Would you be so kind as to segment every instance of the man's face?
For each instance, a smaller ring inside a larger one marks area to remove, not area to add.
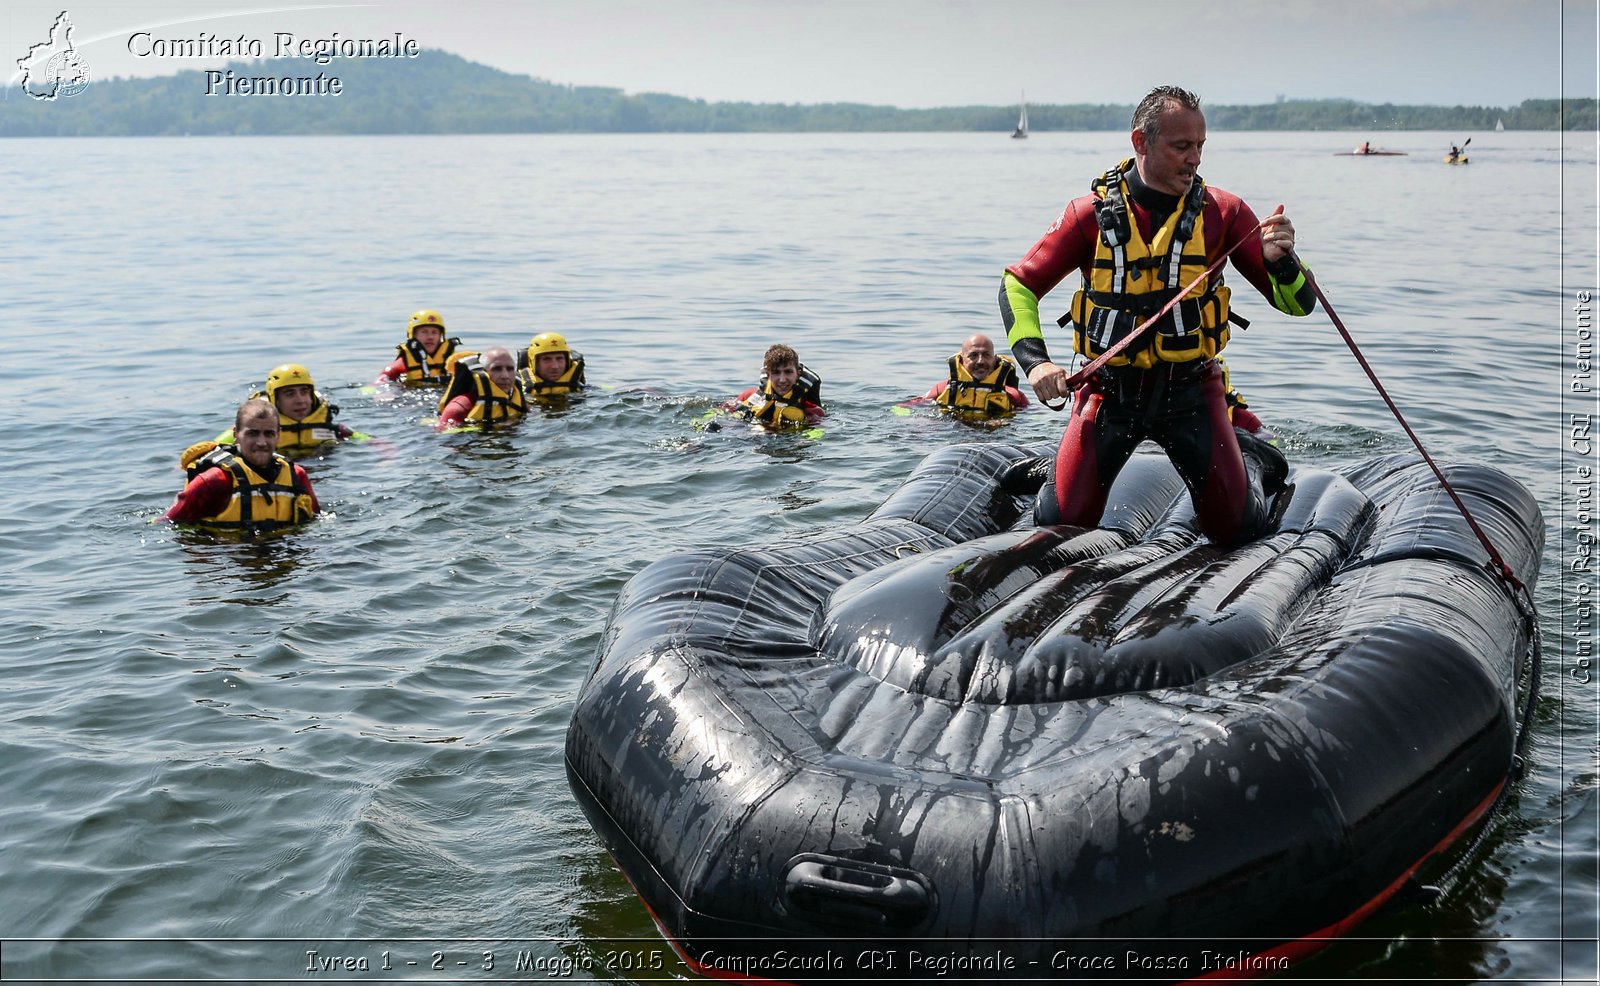
[[[798,379],[798,365],[793,362],[787,362],[771,368],[768,372],[768,379],[773,392],[780,395],[787,395],[792,391]]]
[[[269,413],[248,415],[236,431],[235,440],[241,455],[252,467],[259,471],[265,470],[270,464],[278,443],[279,431],[277,415]]]
[[[509,393],[514,389],[515,381],[515,366],[511,356],[508,352],[500,351],[488,357],[485,369],[491,379],[500,390]]]
[[[275,392],[275,403],[279,411],[288,417],[296,420],[303,419],[310,411],[313,405],[314,395],[313,387],[309,385],[289,385],[278,388]]]
[[[536,365],[536,373],[543,380],[550,382],[558,380],[567,370],[569,363],[568,353],[542,353],[538,355]]]
[[[1132,138],[1140,174],[1146,185],[1158,191],[1181,196],[1188,192],[1200,165],[1202,148],[1206,138],[1206,126],[1203,113],[1170,104],[1160,115],[1157,136],[1148,139],[1142,131],[1133,131]]]
[[[433,355],[443,340],[443,329],[438,326],[431,325],[419,326],[414,331],[414,337],[421,345],[428,355]]]
[[[997,364],[992,342],[986,338],[970,339],[963,345],[961,356],[964,365],[970,375],[976,379],[981,379],[992,373]]]

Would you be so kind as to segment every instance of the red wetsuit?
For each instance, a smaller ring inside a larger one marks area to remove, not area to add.
[[[450,400],[440,412],[436,430],[443,431],[451,428],[463,426],[476,403],[475,397],[471,394],[460,394]]]
[[[233,492],[233,481],[228,471],[220,467],[214,467],[189,480],[184,489],[179,493],[175,502],[163,516],[164,520],[176,523],[197,523],[220,514],[227,508]],[[320,507],[306,471],[299,464],[292,464],[294,480],[312,497],[313,512],[320,512]]]
[[[1158,364],[1148,369],[1104,367],[1074,394],[1072,416],[1057,451],[1055,491],[1058,522],[1090,527],[1098,522],[1115,478],[1140,442],[1148,437],[1164,448],[1188,488],[1203,532],[1217,545],[1230,546],[1257,534],[1267,515],[1259,488],[1252,489],[1230,420],[1221,371],[1213,359]],[[1070,201],[1059,220],[1007,274],[1034,296],[1010,291],[1003,283],[999,301],[1011,349],[1025,373],[1050,358],[1038,325],[1037,298],[1049,292],[1075,270],[1087,278],[1100,235],[1093,193]],[[1230,257],[1232,264],[1273,306],[1293,315],[1308,314],[1315,299],[1292,258],[1284,257],[1269,269],[1263,258],[1255,213],[1235,195],[1207,185],[1202,221],[1208,265],[1241,239],[1245,241]],[[1148,243],[1156,227],[1182,205],[1180,198],[1145,187],[1134,170],[1127,174],[1129,213]]]
[[[394,382],[405,377],[407,372],[407,366],[404,357],[398,357],[381,372],[374,383]]]

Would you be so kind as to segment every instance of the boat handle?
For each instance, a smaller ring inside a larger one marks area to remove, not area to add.
[[[785,878],[784,893],[786,900],[794,910],[811,919],[834,924],[867,924],[891,928],[910,928],[922,923],[931,911],[932,895],[926,879],[915,871],[812,854],[806,854],[791,861]]]

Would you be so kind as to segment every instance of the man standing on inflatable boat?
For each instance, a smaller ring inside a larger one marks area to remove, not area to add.
[[[1149,437],[1165,450],[1189,490],[1203,533],[1218,546],[1231,547],[1261,534],[1267,518],[1266,497],[1281,486],[1287,467],[1278,451],[1232,428],[1217,356],[1228,341],[1231,316],[1221,271],[1201,279],[1174,309],[1072,392],[1067,371],[1050,360],[1041,329],[1037,301],[1076,268],[1084,280],[1061,324],[1071,321],[1076,351],[1091,360],[1120,341],[1238,243],[1231,263],[1277,310],[1300,317],[1315,309],[1313,292],[1293,255],[1294,230],[1281,205],[1261,223],[1240,197],[1205,185],[1198,172],[1207,126],[1196,95],[1165,85],[1152,90],[1138,105],[1130,126],[1134,155],[1091,183],[1091,194],[1072,200],[1045,236],[1003,276],[999,305],[1011,348],[1039,399],[1047,403],[1074,396],[1072,415],[1054,460],[1054,502],[1042,494],[1037,515],[1042,522],[1092,526],[1098,522],[1114,479],[1140,442]],[[1049,461],[1021,462],[1006,479],[1011,490],[1044,480]]]

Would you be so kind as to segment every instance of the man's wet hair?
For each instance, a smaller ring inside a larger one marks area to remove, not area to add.
[[[261,416],[269,416],[273,421],[274,425],[278,425],[279,413],[275,405],[263,397],[256,397],[245,401],[239,407],[236,413],[234,429],[236,436],[241,432],[246,419]]]
[[[1184,109],[1201,110],[1199,97],[1185,89],[1174,86],[1158,86],[1150,91],[1141,101],[1136,108],[1131,121],[1131,129],[1143,132],[1148,140],[1158,136],[1160,116],[1171,104],[1176,104]]]
[[[776,368],[792,362],[798,367],[799,363],[798,356],[794,349],[784,344],[774,344],[768,348],[764,355],[762,364],[763,372],[772,373]]]

